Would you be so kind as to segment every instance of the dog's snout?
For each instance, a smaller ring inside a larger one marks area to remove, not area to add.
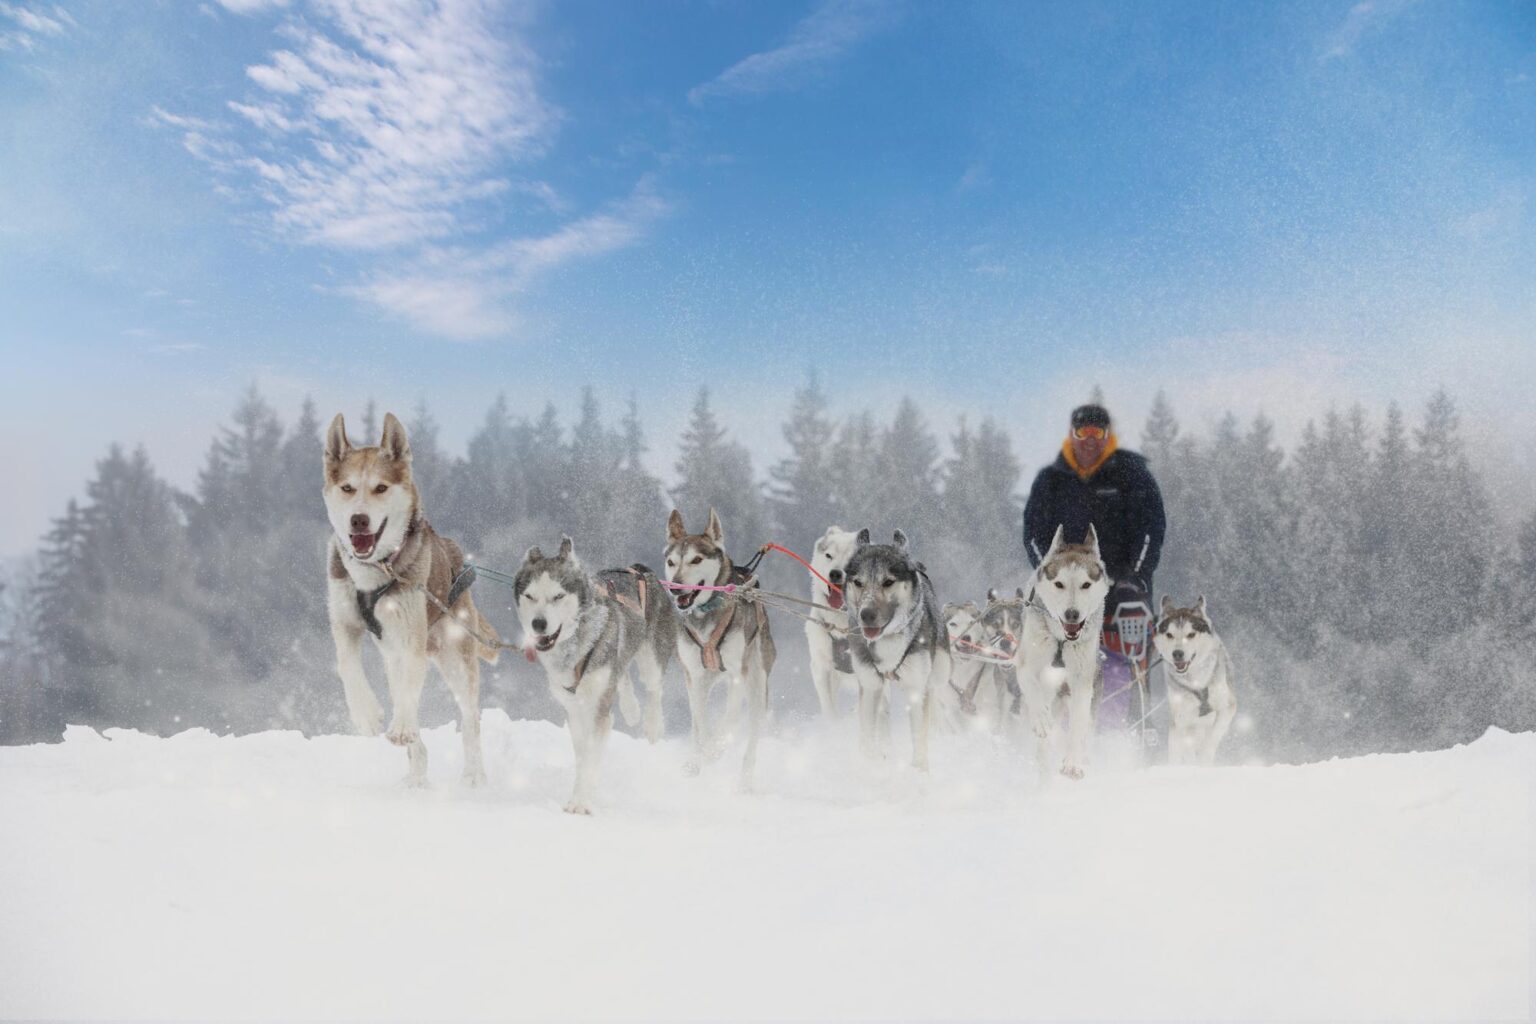
[[[1074,624],[1081,621],[1082,615],[1076,608],[1069,608],[1063,613],[1062,618],[1064,622]]]
[[[1177,649],[1173,651],[1173,659],[1177,662],[1183,662],[1185,659],[1185,652],[1181,649]]]
[[[860,610],[860,622],[866,626],[871,626],[875,625],[877,615],[876,610],[872,607],[865,607]]]
[[[532,620],[531,624],[534,631],[541,634],[545,634],[548,625],[547,620],[542,617],[537,617]]]
[[[350,528],[353,533],[368,533],[370,520],[368,514],[353,514],[350,519]]]
[[[833,569],[828,574],[828,578],[833,585],[841,586],[844,579],[844,572],[840,569]]]

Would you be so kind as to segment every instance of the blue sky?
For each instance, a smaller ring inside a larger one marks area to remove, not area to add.
[[[1485,460],[1516,459],[1531,479],[1536,375],[1536,9],[1527,3],[1095,4],[385,2],[381,0],[60,3],[3,0],[0,12],[0,432],[16,494],[0,506],[0,555],[27,550],[112,439],[144,444],[173,482],[190,485],[210,434],[252,380],[287,414],[308,394],[324,409],[406,408],[425,396],[459,447],[498,390],[531,412],[593,383],[612,414],[636,390],[664,474],[693,389],[713,384],[725,422],[769,458],[794,386],[814,367],[846,411],[888,408],[909,391],[946,434],[961,413],[1004,420],[1027,463],[1048,456],[1068,408],[1100,382],[1121,420],[1138,423],[1159,386],[1194,430],[1226,410],[1273,415],[1286,433],[1335,402],[1418,404],[1442,382],[1461,399]]]

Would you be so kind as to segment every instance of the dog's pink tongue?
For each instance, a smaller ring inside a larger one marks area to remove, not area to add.
[[[840,610],[843,606],[843,597],[841,593],[837,591],[829,591],[828,596],[828,605],[833,610]]]
[[[360,552],[372,549],[376,537],[372,534],[354,534],[350,536],[350,540],[355,550]]]
[[[863,634],[866,639],[872,640],[876,639],[880,636],[881,630],[880,628],[865,627],[863,630]]]

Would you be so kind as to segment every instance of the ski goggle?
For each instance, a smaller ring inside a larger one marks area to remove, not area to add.
[[[1072,429],[1072,436],[1077,440],[1096,439],[1102,440],[1106,438],[1108,434],[1107,428],[1095,425],[1086,425]]]

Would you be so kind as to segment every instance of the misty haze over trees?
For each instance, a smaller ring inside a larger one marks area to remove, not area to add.
[[[1224,756],[1287,759],[1447,745],[1477,737],[1489,726],[1536,729],[1536,513],[1514,526],[1497,524],[1485,481],[1467,462],[1453,399],[1441,392],[1410,418],[1394,405],[1378,415],[1356,406],[1309,425],[1292,452],[1281,451],[1267,419],[1226,417],[1208,438],[1187,434],[1162,394],[1140,431],[1120,423],[1121,442],[1148,455],[1165,497],[1169,526],[1157,591],[1185,604],[1202,592],[1237,665],[1240,706],[1252,728],[1235,730]],[[81,500],[65,507],[30,564],[0,580],[0,743],[55,739],[67,722],[169,733],[183,729],[349,731],[324,614],[326,519],[320,495],[321,416],[310,402],[286,425],[253,388],[212,443],[191,494],[162,481],[145,451],[108,450]],[[954,425],[945,445],[910,398],[884,423],[864,411],[838,415],[814,380],[798,391],[784,432],[790,455],[762,469],[699,393],[683,436],[671,491],[645,469],[646,443],[632,398],[612,422],[589,387],[570,423],[551,405],[526,418],[498,399],[460,457],[442,450],[430,409],[405,414],[425,513],[479,562],[513,571],[526,548],[570,534],[589,569],[657,560],[673,503],[695,530],[713,505],[738,562],[772,539],[806,554],[827,525],[909,533],[943,600],[981,599],[989,586],[1018,587],[1029,573],[1020,538],[1022,502],[1035,468],[1054,456],[1054,438],[1020,455],[993,420]],[[815,713],[799,620],[775,615],[782,661],[770,682],[770,702],[780,717]],[[537,669],[512,656],[487,673],[482,701],[519,717],[557,717]],[[517,635],[509,592],[481,581],[476,601],[505,637]],[[771,557],[763,569],[768,589],[804,594],[804,571]],[[347,424],[354,444],[377,442],[379,414],[373,406]],[[667,682],[669,728],[687,725],[677,668]],[[441,686],[428,683],[427,721],[449,718]],[[374,660],[370,672],[382,698],[383,676]]]

